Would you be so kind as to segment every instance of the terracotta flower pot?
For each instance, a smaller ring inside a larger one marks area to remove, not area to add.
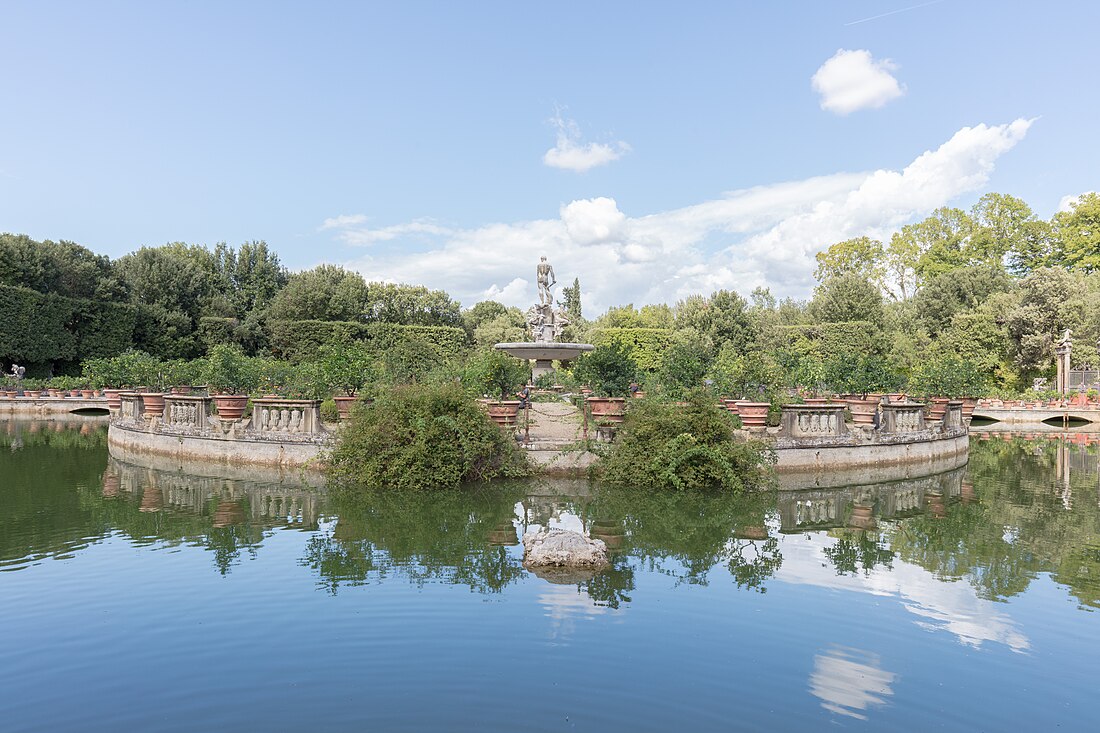
[[[117,389],[105,389],[104,393],[107,399],[108,410],[119,410],[121,407],[121,394],[123,390]]]
[[[237,420],[244,416],[248,403],[248,399],[247,395],[220,395],[213,398],[214,403],[218,413],[219,418],[226,420]]]
[[[738,400],[730,399],[723,399],[722,403],[726,410],[736,415],[739,414],[738,405],[737,407]]]
[[[355,396],[339,395],[341,396],[334,396],[333,399],[336,405],[338,412],[338,418],[341,420],[349,419],[352,406],[359,397]]]
[[[852,415],[853,423],[857,425],[873,425],[880,400],[874,399],[849,398],[844,400],[848,408]]]
[[[770,407],[770,403],[744,401],[737,401],[738,413],[741,419],[743,426],[747,428],[766,427],[768,415]]]
[[[928,412],[928,418],[930,422],[938,422],[942,421],[946,412],[949,398],[934,397],[929,401]]]
[[[87,389],[85,390],[81,390],[81,396],[85,399],[93,399],[96,395],[95,390]]]
[[[979,399],[972,397],[962,397],[962,416],[965,424],[969,425],[972,419],[974,411],[979,403]]]
[[[142,392],[138,394],[142,397],[144,415],[148,417],[159,416],[163,415],[165,408],[165,394],[157,392]]]
[[[482,400],[481,403],[491,419],[497,424],[503,427],[511,427],[516,425],[521,402],[517,400],[498,401],[488,400]]]
[[[624,419],[626,408],[626,403],[625,398],[605,397],[588,397],[587,402],[593,418],[600,422],[622,423]]]

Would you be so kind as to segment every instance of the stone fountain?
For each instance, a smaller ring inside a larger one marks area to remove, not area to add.
[[[559,342],[562,332],[569,322],[563,310],[555,309],[552,290],[557,281],[552,267],[543,256],[537,268],[537,279],[539,291],[539,303],[527,310],[526,319],[533,341],[527,342],[505,343],[495,344],[495,348],[502,350],[516,358],[535,361],[532,373],[533,380],[553,372],[552,362],[556,360],[563,361],[575,358],[580,354],[593,349],[594,345]]]

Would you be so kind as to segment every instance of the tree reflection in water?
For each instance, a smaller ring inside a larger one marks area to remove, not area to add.
[[[412,583],[441,582],[463,584],[480,593],[497,593],[526,576],[517,537],[529,526],[559,520],[605,541],[613,553],[610,570],[573,583],[596,605],[613,609],[630,603],[636,591],[636,574],[652,569],[680,584],[710,584],[714,568],[726,568],[737,586],[764,592],[783,564],[784,534],[827,532],[830,540],[821,557],[839,575],[869,575],[915,564],[944,581],[966,581],[981,599],[1004,600],[1022,592],[1042,573],[1065,585],[1083,607],[1100,608],[1100,472],[1097,467],[1098,444],[1091,435],[974,436],[968,467],[941,475],[886,484],[744,496],[661,492],[593,487],[584,481],[564,486],[565,494],[535,495],[544,488],[532,483],[490,485],[439,494],[374,494],[334,505],[307,485],[214,478],[130,466],[106,457],[104,429],[66,429],[62,423],[8,423],[0,433],[0,484],[5,510],[0,516],[0,567],[22,568],[46,558],[72,554],[116,532],[138,545],[191,545],[211,551],[215,570],[226,574],[244,557],[261,552],[265,536],[282,527],[310,531],[301,563],[317,574],[319,586],[333,593],[341,586],[401,577]],[[318,524],[325,501],[332,521]]]

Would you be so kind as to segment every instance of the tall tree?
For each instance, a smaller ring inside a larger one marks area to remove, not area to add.
[[[272,318],[285,321],[306,320],[341,321],[361,321],[368,303],[368,287],[361,274],[333,265],[323,264],[311,269],[290,275],[287,284],[273,299],[269,310]]]
[[[572,323],[578,324],[583,320],[581,300],[581,294],[579,278],[575,278],[572,285],[563,287],[562,292],[562,299],[559,303]]]
[[[885,250],[881,241],[865,236],[834,243],[827,250],[817,253],[815,257],[818,264],[813,276],[820,282],[832,277],[849,274],[854,274],[882,287],[886,276]]]
[[[1036,217],[1028,205],[1017,197],[996,193],[989,193],[981,197],[971,210],[973,228],[969,242],[968,253],[971,262],[1001,265],[1008,259],[1016,271],[1023,273],[1034,269],[1036,253],[1042,250],[1047,239],[1048,225]]]
[[[750,348],[756,340],[755,322],[748,311],[748,303],[736,292],[722,289],[712,293],[709,297],[691,296],[679,302],[675,310],[675,328],[680,329],[692,328],[710,340],[717,350],[730,343],[739,348],[746,349]]]
[[[1089,272],[1100,270],[1100,193],[1085,193],[1071,204],[1071,210],[1057,213],[1053,218],[1052,223],[1055,248],[1055,259],[1064,266]]]

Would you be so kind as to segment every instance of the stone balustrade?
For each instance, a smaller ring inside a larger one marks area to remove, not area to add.
[[[949,402],[943,419],[943,426],[945,431],[951,431],[964,429],[963,411],[962,413],[963,403],[961,400],[954,400]]]
[[[924,417],[924,405],[920,403],[890,403],[881,405],[880,429],[884,434],[900,435],[921,432],[927,429]]]
[[[779,436],[792,439],[811,438],[844,438],[848,433],[844,418],[845,405],[839,403],[820,405],[783,405]]]
[[[171,395],[165,397],[165,410],[163,416],[163,423],[171,428],[192,431],[202,431],[207,429],[212,399],[206,396],[190,395]]]
[[[274,398],[259,398],[252,400],[253,408],[251,428],[255,432],[300,435],[312,435],[321,431],[320,400],[301,400]]]
[[[111,415],[108,442],[112,455],[124,460],[144,460],[146,456],[161,456],[184,462],[197,462],[205,464],[277,466],[281,468],[312,466],[324,450],[332,447],[336,436],[321,423],[320,401],[287,399],[271,397],[253,399],[251,415],[238,419],[223,418],[211,409],[214,399],[204,395],[165,395],[164,412],[159,415],[146,415],[141,393],[128,392],[120,394],[120,408]]]
[[[141,396],[135,392],[124,392],[120,394],[119,419],[124,422],[143,422],[144,406]]]

